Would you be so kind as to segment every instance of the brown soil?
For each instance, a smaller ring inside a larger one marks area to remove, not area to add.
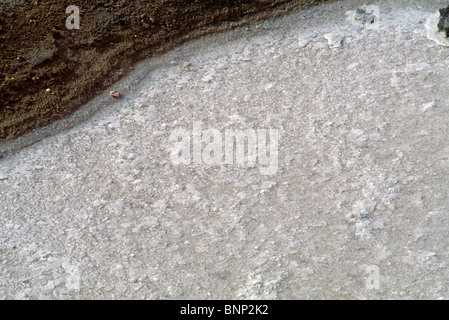
[[[33,129],[46,125],[71,113],[97,94],[128,73],[136,62],[167,50],[186,40],[212,32],[231,28],[247,23],[281,14],[292,9],[311,5],[327,0],[159,0],[155,1],[141,0],[128,1],[122,0],[109,1],[89,0],[9,0],[5,3],[0,0],[0,142],[13,139]],[[70,5],[77,5],[80,9],[81,29],[68,30],[65,24],[68,15],[65,8]]]

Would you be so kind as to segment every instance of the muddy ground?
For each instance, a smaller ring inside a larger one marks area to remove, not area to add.
[[[0,141],[7,141],[66,116],[74,111],[100,92],[131,71],[136,62],[167,50],[184,41],[209,33],[232,28],[247,23],[276,16],[291,10],[322,2],[327,0],[195,0],[165,0],[155,1],[137,0],[133,1],[41,0],[26,1],[16,0],[1,0],[0,5]],[[66,29],[66,20],[69,16],[65,8],[70,5],[76,5],[80,8],[81,29]]]

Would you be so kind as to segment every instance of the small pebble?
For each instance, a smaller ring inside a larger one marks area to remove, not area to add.
[[[116,90],[112,91],[111,90],[110,95],[115,98],[120,98],[120,93]]]

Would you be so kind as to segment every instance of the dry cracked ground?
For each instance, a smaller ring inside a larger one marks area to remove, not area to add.
[[[432,18],[448,1],[379,1],[367,9],[365,1],[345,0],[317,6],[273,20],[192,41],[156,58],[137,64],[135,71],[109,89],[121,92],[121,99],[110,98],[108,90],[67,119],[35,133],[31,140],[51,131],[52,135],[24,148],[17,148],[25,139],[0,146],[8,154],[0,160],[0,297],[11,299],[341,299],[449,299],[449,188],[448,184],[449,164],[449,48],[438,38]],[[248,135],[249,153],[256,144],[259,155],[241,163],[236,139],[234,157],[226,158],[226,133],[240,131]]]

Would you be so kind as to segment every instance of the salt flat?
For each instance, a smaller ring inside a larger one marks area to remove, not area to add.
[[[70,118],[7,145],[0,145],[4,155],[0,162],[0,298],[17,299],[111,299],[116,298],[145,299],[448,299],[449,226],[449,95],[449,49],[429,38],[426,23],[447,1],[379,1],[373,24],[355,14],[367,2],[348,0],[317,6],[282,18],[195,40],[159,57],[138,64],[130,75],[110,89],[120,91],[121,99],[110,98],[109,91],[96,98]],[[275,140],[268,135],[270,129],[278,133],[276,148],[276,170],[263,174],[260,158],[254,164],[235,160],[210,162],[213,157],[204,150],[191,150],[192,162],[175,164],[173,146],[183,138],[172,139],[180,129],[188,139],[202,139],[214,150],[209,134],[230,130],[267,132],[267,144]]]

